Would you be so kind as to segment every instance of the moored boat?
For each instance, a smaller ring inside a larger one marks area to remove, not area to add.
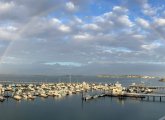
[[[0,96],[0,102],[3,102],[5,99],[3,96]]]
[[[19,101],[20,100],[23,98],[19,95],[14,95],[13,97],[14,99]]]

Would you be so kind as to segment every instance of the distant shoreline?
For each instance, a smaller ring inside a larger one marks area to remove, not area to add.
[[[143,75],[145,76],[141,75],[97,75],[98,78],[137,78],[150,79],[159,78],[154,76],[149,76]]]

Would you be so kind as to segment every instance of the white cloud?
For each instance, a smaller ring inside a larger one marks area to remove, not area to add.
[[[143,4],[142,8],[143,6],[143,10],[142,10],[145,15],[152,16],[156,14],[157,10],[153,8],[146,2],[147,3]]]
[[[144,19],[140,18],[137,18],[136,21],[141,27],[145,28],[149,28],[150,26],[148,21]]]
[[[0,14],[2,12],[6,12],[12,10],[15,6],[16,5],[12,2],[0,2]]]
[[[10,40],[8,41],[13,40],[17,39],[17,34],[18,30],[17,32],[18,29],[16,27],[9,25],[5,26],[0,27],[0,40]]]
[[[145,36],[140,34],[134,34],[133,37],[138,40],[144,40],[145,38]]]
[[[14,32],[15,31],[19,28],[16,27],[11,25],[4,25],[0,27],[1,30],[12,31]]]
[[[6,29],[13,32],[17,30],[19,29],[13,26],[7,26]]]
[[[70,32],[71,30],[71,28],[67,25],[63,24],[60,20],[56,18],[53,18],[49,20],[45,20],[45,26],[44,24],[45,27],[43,28],[48,29],[56,28],[62,32]],[[50,21],[50,25],[47,24],[47,21]],[[42,22],[42,21],[41,20],[41,22]],[[39,26],[38,25],[38,27],[39,27]]]
[[[120,24],[125,25],[129,27],[132,27],[133,25],[134,24],[130,21],[128,16],[126,15],[122,15],[121,17],[120,15],[118,19],[119,23],[122,23]]]
[[[73,2],[67,2],[66,4],[66,8],[70,11],[74,11],[76,8]]]
[[[62,23],[61,22],[60,20],[56,18],[53,18],[49,21],[53,22],[51,23],[56,25],[57,23],[58,25]]]
[[[142,45],[141,47],[147,50],[152,50],[157,48],[161,46],[162,45],[158,42],[153,42],[153,43],[145,45]]]
[[[94,24],[84,24],[83,27],[84,29],[91,30],[100,30],[100,27],[98,25]]]
[[[73,38],[76,40],[89,40],[93,39],[93,36],[89,35],[91,34],[85,33],[81,33],[79,34],[74,36]]]
[[[70,27],[65,25],[61,25],[60,27],[59,25],[59,30],[61,30],[63,32],[70,32],[71,31]]]
[[[165,19],[163,18],[156,18],[155,20],[155,24],[158,26],[165,26]]]
[[[74,20],[78,23],[83,23],[83,22],[79,17],[75,16],[74,15]]]
[[[127,15],[128,11],[126,8],[125,8],[118,6],[114,6],[112,11],[107,12],[99,16],[97,16],[93,18],[94,22],[99,24],[101,26],[105,28],[107,27],[111,28],[114,27],[112,28],[117,28],[119,27],[121,28],[124,27],[122,28],[127,27],[132,27],[134,25],[132,21],[129,18],[128,13]]]
[[[119,14],[122,14],[128,12],[128,9],[125,8],[120,6],[114,6],[113,8],[113,12],[115,12]]]

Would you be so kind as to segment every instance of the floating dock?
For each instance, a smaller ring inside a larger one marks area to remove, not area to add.
[[[133,88],[138,88],[143,89],[141,88],[148,89],[146,88],[151,89],[155,89],[160,90],[161,89],[165,89],[165,86],[151,86],[139,85],[131,85],[128,87]]]
[[[165,99],[162,98],[165,98],[165,94],[150,94],[136,93],[126,93],[121,95],[117,94],[119,95],[115,94],[107,93],[106,94],[94,95],[95,96],[88,95],[82,98],[82,99],[86,101],[86,100],[90,100],[102,97],[118,97],[119,99],[130,98],[139,98],[140,100],[153,101],[153,102],[156,101],[162,102],[163,100],[165,103]]]

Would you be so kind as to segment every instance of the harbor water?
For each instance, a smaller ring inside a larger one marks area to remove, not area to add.
[[[141,101],[140,100],[128,98],[128,99],[121,100],[117,98],[105,97],[96,99],[89,101],[81,101],[81,94],[77,94],[75,95],[68,96],[61,98],[55,98],[51,97],[47,98],[37,98],[33,101],[27,100],[16,101],[12,99],[8,99],[4,102],[0,104],[0,120],[56,120],[111,120],[158,120],[165,115],[165,102]],[[87,81],[85,82],[110,83],[114,83],[118,81],[124,86],[127,86],[132,83],[143,83],[150,86],[165,86],[165,83],[160,82],[156,79],[151,79],[129,78],[98,78],[94,76],[71,76],[71,80],[69,76],[11,76],[1,76],[0,79],[2,81],[21,81],[28,82],[26,81],[51,82],[80,82]]]

